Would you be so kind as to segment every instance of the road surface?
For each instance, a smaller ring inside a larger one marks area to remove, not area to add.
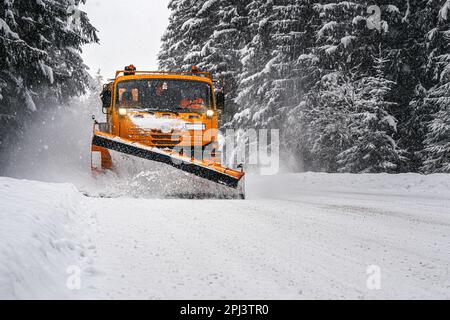
[[[250,176],[247,181],[248,200],[187,200],[159,199],[113,198],[86,197],[73,186],[22,181],[0,178],[2,203],[3,221],[8,223],[0,247],[1,258],[0,267],[0,297],[17,298],[194,299],[412,299],[450,298],[450,182],[447,175],[424,176],[416,175],[360,175],[293,174],[273,177]],[[66,268],[71,265],[81,266],[80,289],[68,290],[66,280],[71,274]],[[20,225],[21,241],[16,240],[18,231]],[[15,245],[13,251],[7,244]]]
[[[325,176],[311,174],[304,176],[286,176],[282,178],[252,177],[248,183],[248,201],[227,201],[88,199],[87,204],[97,219],[97,232],[93,238],[96,248],[93,259],[100,274],[89,279],[89,284],[96,288],[93,292],[105,298],[120,299],[289,299],[450,298],[450,197],[446,194],[409,194],[405,190],[379,189],[374,191],[358,184],[342,189],[335,179],[330,180]]]

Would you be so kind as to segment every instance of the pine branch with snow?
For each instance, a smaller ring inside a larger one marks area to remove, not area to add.
[[[38,110],[44,110],[50,105],[49,101],[60,102],[66,101],[71,97],[84,93],[90,80],[89,75],[81,57],[82,46],[89,43],[98,41],[96,30],[90,23],[86,14],[76,8],[86,0],[34,1],[20,1],[0,0],[0,112],[2,116],[0,120],[0,148],[5,148],[13,143],[21,134],[23,126],[32,119],[32,114]],[[78,28],[73,28],[74,20]]]

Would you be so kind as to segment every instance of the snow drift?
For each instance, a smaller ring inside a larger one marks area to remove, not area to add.
[[[86,240],[83,234],[84,222],[86,217],[82,214],[84,210],[81,196],[73,186],[68,184],[51,184],[27,181],[22,181],[6,178],[0,178],[0,299],[27,299],[76,298],[75,292],[69,290],[66,285],[69,275],[66,271],[72,266],[77,266],[84,269],[88,268],[89,264],[83,244]]]
[[[447,175],[338,175],[307,173],[266,177],[247,176],[248,201],[134,199],[135,194],[120,194],[120,198],[85,197],[70,184],[57,184],[0,178],[0,298],[15,299],[33,298],[183,299],[410,299],[449,298],[450,242],[450,180]],[[368,290],[366,269],[372,265],[378,265],[382,271],[381,290]],[[66,285],[69,277],[68,270],[72,265],[82,269],[81,291],[70,291]]]

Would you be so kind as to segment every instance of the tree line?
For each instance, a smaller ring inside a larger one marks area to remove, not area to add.
[[[71,98],[84,94],[92,80],[81,57],[82,45],[98,41],[96,30],[91,24],[86,14],[78,9],[78,5],[86,0],[40,0],[36,1],[20,0],[0,0],[0,159],[2,163],[0,170],[6,167],[5,161],[15,161],[8,158],[9,152],[22,137],[26,129],[37,115],[66,102]]]
[[[332,172],[373,173],[421,172],[425,173],[450,172],[450,0],[329,1],[317,0],[170,0],[169,7],[171,11],[170,23],[163,37],[159,60],[162,69],[186,70],[195,65],[211,72],[225,80],[229,105],[229,120],[225,126],[244,130],[248,128],[281,129],[281,146],[285,153],[294,157],[304,170]]]

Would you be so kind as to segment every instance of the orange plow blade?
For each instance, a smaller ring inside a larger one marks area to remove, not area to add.
[[[171,166],[180,170],[231,188],[238,189],[239,183],[243,178],[245,173],[224,167],[217,163],[207,160],[200,160],[182,155],[172,150],[164,150],[152,147],[136,142],[98,131],[94,131],[94,135],[92,143],[93,146],[110,150],[152,161],[163,163]]]

